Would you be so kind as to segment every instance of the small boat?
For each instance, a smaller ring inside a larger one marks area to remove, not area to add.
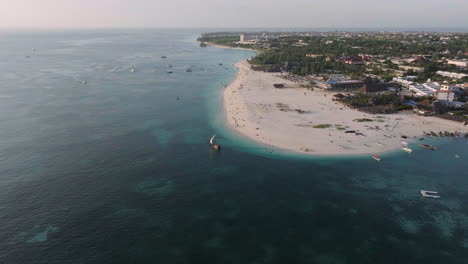
[[[186,71],[187,72],[192,72],[192,69],[191,68],[187,68]]]
[[[169,71],[166,73],[171,74],[173,73],[173,71]]]
[[[374,160],[375,158],[376,161],[380,161],[382,159],[377,155],[374,155],[372,156]]]
[[[413,150],[407,147],[402,147],[402,148],[405,152],[412,153],[413,151]]]
[[[82,84],[85,85],[88,83],[86,81],[82,81]]]
[[[460,156],[459,155],[455,155],[455,158],[460,158]]]
[[[214,140],[216,136],[216,134],[212,136],[210,140],[210,143],[211,145],[214,149],[219,151],[221,147],[218,143],[217,145]]]
[[[437,199],[441,197],[435,194],[438,194],[438,192],[424,190],[420,190],[421,195],[424,197],[432,198]]]
[[[164,56],[161,56],[161,58],[166,59],[168,57]]]
[[[375,142],[379,145],[382,145],[383,147],[384,144],[380,142]]]
[[[419,144],[420,147],[423,148],[431,150],[436,150],[436,147],[425,144]]]
[[[410,145],[406,142],[404,141],[403,141],[399,143],[401,143],[401,145],[406,146]]]
[[[363,144],[363,146],[369,147],[371,146],[367,144]]]
[[[220,63],[217,65],[221,66],[224,64]]]
[[[133,69],[129,70],[133,73],[135,72],[135,69]]]

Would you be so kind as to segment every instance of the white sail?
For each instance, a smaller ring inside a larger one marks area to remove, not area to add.
[[[213,146],[214,142],[214,139],[216,135],[217,134],[213,135],[211,139],[210,140],[210,144],[212,144]]]

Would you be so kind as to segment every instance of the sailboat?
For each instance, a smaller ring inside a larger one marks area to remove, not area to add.
[[[218,144],[216,144],[214,140],[216,136],[216,134],[212,136],[210,140],[210,143],[212,147],[216,150],[220,150],[221,146]]]

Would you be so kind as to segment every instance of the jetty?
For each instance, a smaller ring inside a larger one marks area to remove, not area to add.
[[[420,190],[421,195],[424,197],[438,199],[441,197],[435,194],[438,194],[438,192],[424,190]]]

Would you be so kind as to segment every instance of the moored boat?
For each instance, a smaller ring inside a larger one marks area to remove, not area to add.
[[[412,153],[413,151],[413,150],[407,147],[402,147],[402,148],[405,152]]]
[[[404,146],[408,146],[409,144],[407,142],[403,141],[400,143]]]
[[[437,194],[439,193],[434,191],[420,190],[420,194],[424,197],[438,199],[441,197],[438,195]]]
[[[221,146],[218,144],[216,144],[214,140],[216,136],[216,134],[212,136],[210,140],[210,143],[213,149],[214,148],[216,150],[220,150]]]
[[[376,161],[380,161],[382,159],[377,155],[374,155],[372,156],[374,160],[375,158]]]
[[[436,147],[425,144],[419,144],[420,147],[423,148],[431,150],[436,150]]]

